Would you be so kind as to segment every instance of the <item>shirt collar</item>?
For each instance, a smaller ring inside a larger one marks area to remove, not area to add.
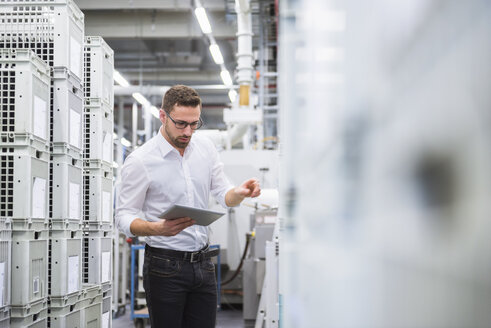
[[[178,151],[168,142],[162,134],[160,128],[159,130],[156,137],[157,137],[157,142],[162,155],[162,157],[166,157],[170,152],[174,151],[178,154],[180,155]],[[191,151],[194,147],[194,139],[192,136],[191,139],[187,147],[186,146],[185,154]]]

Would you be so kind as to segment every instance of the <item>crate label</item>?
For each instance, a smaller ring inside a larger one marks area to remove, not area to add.
[[[34,112],[33,119],[34,123],[33,134],[44,139],[47,139],[47,105],[46,101],[35,95],[34,96]]]
[[[110,326],[110,321],[109,312],[107,312],[102,314],[102,328],[109,328]]]
[[[0,265],[0,307],[4,305],[4,300],[3,296],[4,292],[4,284],[6,283],[5,276],[5,262],[1,262]]]
[[[111,197],[110,193],[106,191],[103,191],[103,213],[102,220],[106,222],[111,222],[110,211],[111,205],[112,207]]]
[[[103,141],[103,153],[102,155],[104,160],[112,164],[112,143],[113,145],[112,137],[112,133],[104,132]]]
[[[46,180],[42,178],[38,177],[34,177],[33,185],[32,190],[32,214],[31,212],[33,218],[46,218]]]
[[[102,252],[102,259],[101,282],[105,282],[110,281],[110,273],[111,257],[111,253],[109,252]]]
[[[36,294],[40,292],[40,278],[37,276],[33,278],[33,294]]]
[[[70,109],[70,144],[75,146],[80,149],[80,142],[81,118],[81,114],[74,110],[75,109]]]
[[[79,219],[81,218],[80,211],[80,201],[81,203],[80,194],[80,184],[70,182],[69,185],[69,218],[72,219]]]
[[[70,70],[74,73],[79,77],[81,77],[82,76],[81,71],[81,55],[82,57],[81,49],[81,45],[76,39],[71,36],[70,39]]]
[[[80,288],[79,284],[80,272],[79,261],[79,257],[78,255],[76,256],[70,256],[68,259],[68,288],[67,292],[72,293],[78,291]]]

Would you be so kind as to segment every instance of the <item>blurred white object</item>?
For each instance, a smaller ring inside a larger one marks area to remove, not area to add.
[[[280,290],[284,300],[282,318],[284,327],[489,327],[491,320],[491,256],[491,238],[487,235],[491,228],[491,111],[491,36],[491,3],[485,0],[457,1],[319,1],[284,1],[282,8],[281,65],[280,74],[284,77],[281,88],[284,165],[280,187],[285,223],[282,238]],[[333,18],[329,23],[321,18],[326,12]]]

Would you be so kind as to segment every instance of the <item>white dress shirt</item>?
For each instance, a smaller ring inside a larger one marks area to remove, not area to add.
[[[133,237],[129,227],[134,219],[139,218],[149,221],[160,221],[159,215],[175,204],[195,207],[204,209],[208,208],[210,192],[222,206],[227,207],[225,203],[225,194],[233,187],[223,172],[223,165],[219,159],[218,153],[213,144],[206,136],[193,135],[182,156],[158,131],[157,135],[129,155],[126,159],[121,172],[121,184],[118,198],[115,218],[118,228],[128,236]],[[184,251],[195,251],[204,247],[208,242],[208,227],[193,225],[183,230],[175,236],[146,236],[146,242],[149,246]]]

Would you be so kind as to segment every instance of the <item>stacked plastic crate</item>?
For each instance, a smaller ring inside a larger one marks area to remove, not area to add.
[[[49,327],[77,327],[81,325],[82,287],[82,182],[82,154],[83,86],[80,78],[69,67],[54,67],[52,71],[53,77],[54,102],[52,114],[52,151],[50,201],[50,216],[51,220],[49,252],[50,256],[49,275],[50,279],[49,290],[50,294],[49,303]]]
[[[0,327],[2,328],[9,327],[10,319],[10,278],[11,256],[11,239],[12,235],[11,228],[11,223],[10,219],[0,218]]]
[[[10,306],[5,305],[8,300],[8,287],[4,287],[0,307],[0,325],[9,320],[4,319],[10,314],[12,327],[86,327],[88,322],[100,322],[102,317],[102,285],[83,285],[83,196],[84,98],[83,89],[84,15],[72,0],[0,0],[0,49],[10,49],[19,56],[26,49],[31,49],[45,62],[30,58],[34,65],[43,66],[46,72],[41,68],[31,74],[37,74],[31,88],[26,78],[26,72],[13,73],[9,71],[1,75],[1,109],[2,126],[0,164],[2,173],[0,218],[12,218],[11,265],[3,264],[2,254],[4,233],[0,237],[0,274],[11,271]],[[100,299],[98,313],[93,305],[96,299]]]
[[[84,283],[100,285],[103,294],[102,313],[102,327],[111,327],[111,300],[112,264],[113,204],[112,171],[113,155],[113,80],[114,58],[112,49],[107,45],[101,37],[93,36],[86,36],[84,47],[85,98],[84,117],[84,241]],[[90,311],[94,311],[98,305],[93,305]],[[85,320],[92,317],[86,312]]]
[[[0,280],[2,284],[0,292],[0,326],[9,327],[8,313],[9,306],[11,327],[45,326],[47,321],[48,281],[48,193],[50,156],[49,147],[50,71],[48,65],[29,49],[0,49],[0,118],[1,122],[0,135],[0,238]]]
[[[70,313],[81,296],[81,233],[82,207],[82,135],[83,94],[82,83],[82,52],[84,28],[84,15],[72,1],[35,1],[27,3],[20,1],[12,1],[5,3],[4,14],[11,24],[5,24],[2,29],[4,47],[29,48],[35,51],[51,68],[51,107],[49,111],[50,158],[49,177],[49,204],[48,208],[49,228],[48,253],[43,259],[48,261],[48,269],[47,282],[44,287],[48,292],[48,316],[46,324],[38,326],[63,326],[56,324],[70,317],[68,326],[80,326],[80,319],[76,323],[76,314]],[[16,288],[23,289],[13,284],[12,291]],[[14,274],[11,281],[14,283]]]

